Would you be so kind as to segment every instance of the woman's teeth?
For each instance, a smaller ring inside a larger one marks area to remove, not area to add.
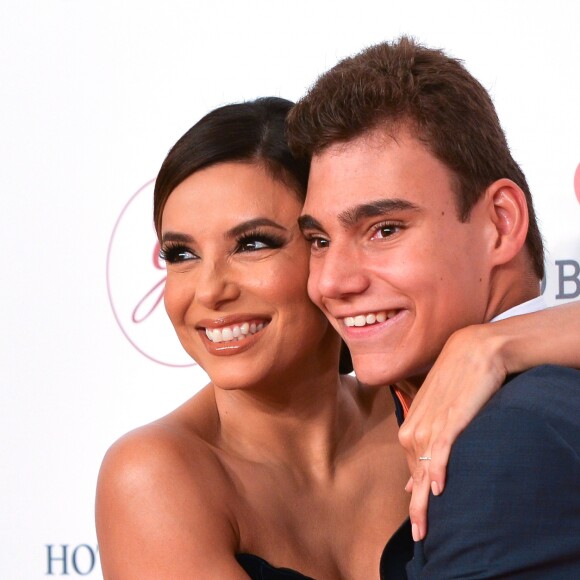
[[[393,318],[397,313],[396,309],[391,311],[383,311],[376,313],[371,313],[364,315],[358,315],[354,317],[348,317],[344,318],[344,324],[348,327],[362,327],[368,325],[372,325],[376,323],[380,323],[384,322],[388,319]]]
[[[264,328],[268,324],[267,322],[255,323],[248,323],[246,322],[240,325],[235,325],[231,327],[225,327],[213,329],[205,328],[206,335],[209,340],[214,343],[244,340],[249,335],[255,334]]]

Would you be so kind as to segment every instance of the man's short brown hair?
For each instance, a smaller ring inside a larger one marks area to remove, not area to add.
[[[332,144],[350,141],[380,127],[395,133],[398,127],[405,126],[442,162],[450,169],[455,179],[454,185],[459,219],[467,222],[472,209],[489,185],[501,178],[511,179],[522,189],[526,197],[530,222],[526,243],[535,272],[541,280],[544,274],[543,244],[536,219],[531,196],[525,176],[511,154],[490,96],[480,83],[468,72],[459,60],[449,57],[442,51],[425,47],[404,36],[396,42],[378,44],[340,62],[320,77],[306,95],[291,111],[287,119],[288,138],[293,154],[310,156],[319,154]]]

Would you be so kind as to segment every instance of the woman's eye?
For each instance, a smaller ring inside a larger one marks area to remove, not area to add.
[[[265,242],[261,240],[253,239],[255,240],[248,240],[240,243],[240,251],[245,252],[251,252],[272,247]]]
[[[248,235],[239,240],[237,244],[237,251],[243,253],[254,252],[262,250],[280,248],[284,243],[284,239],[261,235]]]
[[[159,255],[160,259],[170,264],[174,264],[196,259],[197,257],[194,253],[186,248],[182,247],[168,247],[166,248],[162,248]]]

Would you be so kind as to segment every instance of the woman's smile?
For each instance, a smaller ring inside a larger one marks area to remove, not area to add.
[[[245,352],[257,343],[262,337],[262,331],[270,324],[270,319],[258,316],[240,315],[235,315],[216,320],[202,320],[196,326],[197,331],[208,353],[218,356],[227,356],[236,355]]]
[[[221,327],[212,329],[208,327],[205,328],[206,335],[209,341],[213,343],[226,343],[236,341],[241,341],[258,333],[269,323],[267,322],[245,322],[239,325]]]

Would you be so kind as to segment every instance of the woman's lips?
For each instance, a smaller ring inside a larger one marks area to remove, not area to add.
[[[260,337],[262,331],[270,324],[270,319],[252,316],[254,317],[228,316],[230,317],[209,321],[200,321],[197,326],[197,330],[206,348],[211,354],[222,355],[236,354],[245,351],[255,343]]]
[[[245,340],[247,337],[255,334],[262,330],[268,323],[268,321],[258,322],[242,322],[244,323],[230,326],[224,326],[220,328],[213,328],[213,329],[206,327],[205,332],[208,339],[213,343],[221,343]]]

